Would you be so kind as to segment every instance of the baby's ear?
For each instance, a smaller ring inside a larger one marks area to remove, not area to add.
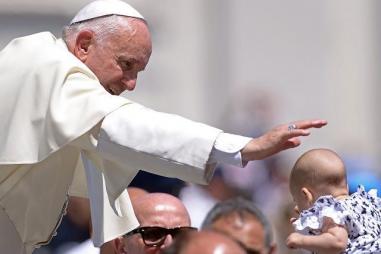
[[[314,201],[314,198],[312,193],[308,188],[304,187],[301,189],[301,193],[302,191],[304,198],[305,196],[305,199],[309,205],[313,205]]]

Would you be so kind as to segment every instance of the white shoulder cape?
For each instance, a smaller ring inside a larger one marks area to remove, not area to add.
[[[50,32],[44,32],[12,40],[0,53],[0,82],[1,86],[0,99],[0,168],[4,167],[24,165],[37,165],[53,155],[64,152],[66,161],[71,161],[75,164],[79,154],[65,153],[69,144],[93,128],[108,114],[130,102],[125,98],[111,95],[101,86],[97,78],[90,69],[69,52],[65,44],[61,39],[56,39]],[[31,204],[28,211],[18,209],[17,200],[13,200],[6,208],[23,240],[27,244],[34,244],[34,235],[46,235],[46,231],[51,230],[53,224],[44,225],[42,232],[33,235],[26,232],[33,232],[33,226],[34,216],[43,216],[43,205],[36,200],[36,205]],[[0,197],[11,197],[23,189],[30,189],[32,185],[21,180],[23,176],[21,174],[18,179],[14,176],[11,181],[2,182],[0,186]],[[65,177],[60,184],[60,188],[70,183],[74,168],[68,168],[55,162],[53,166],[61,166],[60,171]],[[63,193],[58,197],[48,200],[50,206],[55,208],[61,206],[64,201],[62,197],[67,193]],[[48,177],[43,176],[35,181],[45,182],[49,181]],[[114,225],[116,220],[105,218],[108,223]],[[136,225],[136,220],[132,214],[128,217],[133,218],[131,224]],[[112,212],[111,208],[107,201],[103,205]],[[29,185],[15,187],[18,182]],[[59,216],[54,212],[50,217]],[[85,184],[82,178],[79,184]],[[124,200],[130,201],[127,195]],[[110,237],[106,231],[105,237]],[[29,195],[22,198],[28,199]],[[102,200],[103,196],[97,198]]]
[[[0,101],[0,164],[30,164],[42,161],[51,154],[80,136],[92,128],[108,114],[128,102],[125,98],[111,95],[102,87],[94,74],[80,61],[68,51],[62,40],[57,40],[51,33],[45,32],[13,40],[5,49],[0,52],[0,82],[1,86]],[[87,82],[75,82],[83,75],[88,77]]]

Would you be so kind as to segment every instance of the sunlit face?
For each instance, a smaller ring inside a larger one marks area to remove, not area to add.
[[[92,45],[89,47],[89,51],[85,63],[95,74],[104,88],[111,94],[118,95],[126,90],[131,91],[135,88],[139,72],[144,70],[150,58],[152,48],[150,34],[147,26],[142,20],[136,19],[128,19],[128,26],[122,24],[117,27],[117,31],[107,36],[100,41],[94,40]]]
[[[147,205],[144,209],[139,210],[136,214],[141,226],[141,227],[150,226],[158,226],[166,228],[170,228],[183,227],[190,226],[190,221],[189,216],[185,208],[177,205],[167,204],[157,205],[151,206]],[[162,252],[164,248],[166,248],[171,244],[173,240],[171,235],[167,235],[164,242],[161,246],[154,247],[150,247],[145,245],[141,234],[134,234],[123,239],[125,248],[127,254],[158,254]]]
[[[242,218],[236,213],[232,213],[221,217],[214,221],[212,225],[212,229],[223,233],[229,236],[234,239],[247,249],[245,250],[252,251],[249,253],[253,253],[264,254],[269,253],[269,249],[265,246],[265,234],[264,229],[261,223],[252,215],[246,212],[244,218]]]

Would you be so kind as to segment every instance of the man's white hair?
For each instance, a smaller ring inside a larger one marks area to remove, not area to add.
[[[122,25],[129,31],[131,28],[128,21],[125,17],[135,18],[143,20],[145,19],[138,11],[128,4],[120,0],[96,0],[83,7],[74,17],[68,26],[64,27],[62,37],[67,43],[71,43],[73,39],[75,39],[77,35],[81,30],[86,29],[93,31],[96,35],[96,40],[103,40],[107,35],[112,34]]]
[[[109,35],[115,34],[115,32],[123,26],[127,31],[132,31],[132,29],[127,18],[123,16],[111,15],[113,16],[107,16],[89,20],[64,27],[62,35],[63,38],[66,43],[73,43],[79,32],[86,29],[94,32],[96,36],[94,37],[97,41],[101,41],[105,39]]]

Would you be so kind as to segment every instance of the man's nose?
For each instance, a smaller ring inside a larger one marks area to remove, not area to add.
[[[122,81],[121,81],[123,85],[124,90],[133,91],[135,89],[137,81],[137,78],[132,78],[134,79],[122,79]]]
[[[169,234],[168,234],[165,239],[163,245],[162,243],[161,249],[165,249],[166,248],[172,244],[173,240],[172,236]]]

